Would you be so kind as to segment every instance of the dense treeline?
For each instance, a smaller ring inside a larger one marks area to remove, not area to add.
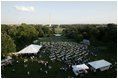
[[[82,26],[78,27],[72,26],[67,28],[63,30],[63,35],[67,36],[66,37],[74,39],[78,42],[82,41],[84,39],[88,39],[94,44],[98,44],[98,42],[107,46],[109,51],[114,52],[118,51],[117,50],[117,25],[115,24],[107,24],[107,26],[105,27],[94,27],[90,25],[84,25],[84,27]]]
[[[1,25],[1,43],[2,47],[1,45],[2,56],[8,56],[6,55],[10,52],[18,51],[23,48],[24,48],[25,45],[32,43],[32,41],[38,38],[38,37],[42,37],[49,36],[55,33],[55,28],[59,27],[58,26],[58,25],[53,26],[50,28],[46,26],[36,25],[26,24],[24,23],[19,26],[13,25],[15,26],[5,25]],[[63,35],[69,38],[74,39],[78,42],[79,42],[84,39],[89,39],[93,44],[97,44],[98,41],[100,43],[106,45],[111,52],[116,52],[117,46],[117,25],[115,24],[107,24],[109,25],[105,25],[105,27],[97,27],[94,25],[65,25],[59,26],[65,28],[63,31]]]
[[[86,26],[90,26],[89,25],[94,27],[98,26],[102,26],[103,27],[107,25],[105,24],[63,24],[59,26],[62,28],[66,28],[74,26],[75,27],[81,27],[82,25],[82,27]]]
[[[2,58],[6,57],[7,56],[9,52],[15,52],[16,50],[16,46],[13,39],[8,35],[5,33],[1,33],[1,47],[2,51],[1,49],[2,55],[1,54]]]
[[[2,40],[1,38],[2,44],[2,56],[5,55],[10,52],[14,52],[16,50],[18,51],[22,48],[27,44],[30,44],[31,42],[39,37],[50,36],[53,32],[53,30],[50,30],[48,27],[39,25],[23,24],[25,23],[21,24],[20,26],[13,25],[15,26],[3,25],[1,25],[1,30],[2,34],[1,36]]]

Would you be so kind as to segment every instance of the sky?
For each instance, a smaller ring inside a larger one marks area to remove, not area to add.
[[[23,23],[32,24],[49,24],[49,21],[51,21],[51,24],[102,24],[113,23],[117,23],[117,2],[115,1],[2,1],[1,4],[1,23],[4,24],[19,24]]]

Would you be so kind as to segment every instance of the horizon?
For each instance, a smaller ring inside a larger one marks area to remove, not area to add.
[[[65,1],[27,1],[29,2],[25,1],[1,1],[1,24],[20,24],[24,23],[29,24],[40,24],[49,25],[50,19],[52,25],[57,24],[92,24],[104,24],[113,23],[117,24],[117,1],[69,1],[71,2]],[[51,19],[49,18],[51,15]]]
[[[53,25],[77,25],[75,24],[80,25],[82,24],[83,25],[90,24],[97,25],[97,23],[75,23],[71,24],[50,24]],[[27,24],[32,24],[30,23],[21,23],[19,24],[5,24],[8,25],[14,25]],[[98,25],[107,24],[118,24],[116,23],[98,23]],[[33,24],[36,25],[50,25],[48,24]],[[4,25],[4,24],[3,23],[3,25]]]

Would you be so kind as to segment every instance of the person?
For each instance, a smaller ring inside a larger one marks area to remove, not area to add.
[[[38,65],[40,62],[41,61],[38,61]]]
[[[85,74],[88,74],[88,72],[89,71],[85,70]]]
[[[42,68],[39,69],[42,71]]]
[[[27,64],[23,66],[26,68],[27,66]]]
[[[12,69],[12,72],[15,72],[15,69]]]
[[[41,56],[40,54],[39,58],[43,57]]]
[[[34,59],[34,56],[31,57]]]
[[[19,63],[18,59],[16,62]]]
[[[45,63],[45,68],[47,64],[48,63]]]
[[[45,71],[46,74],[49,72]]]
[[[50,66],[47,68],[51,69],[53,67]]]
[[[95,72],[96,72],[96,69],[92,70]]]
[[[2,70],[4,70],[4,66],[1,66]]]
[[[30,73],[29,74],[29,70],[27,73],[28,77]]]
[[[11,65],[13,65],[11,61],[8,63]]]
[[[33,60],[33,57],[30,57],[31,60]]]
[[[29,60],[26,59],[24,59],[24,63],[25,63]]]

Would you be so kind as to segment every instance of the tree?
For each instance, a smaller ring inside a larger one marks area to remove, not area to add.
[[[44,33],[45,36],[49,36],[51,33],[51,29],[50,31],[49,27],[43,26],[42,29]]]
[[[1,33],[1,49],[2,57],[6,57],[10,52],[15,52],[16,50],[16,46],[13,39],[8,35],[5,33]]]
[[[16,28],[18,27],[14,26],[12,28],[8,30],[8,35],[14,39],[15,41],[16,39],[17,36],[16,36],[18,32]]]
[[[104,27],[99,27],[97,28],[99,31],[97,38],[98,41],[104,41],[105,31],[106,33],[106,28]]]
[[[78,35],[78,28],[73,26],[71,27],[69,27],[63,30],[63,35],[64,35],[69,38],[73,38],[76,37],[77,33]]]
[[[111,52],[115,52],[113,53],[117,52],[117,25],[115,24],[108,24],[105,31],[105,36],[104,37],[105,41],[103,41],[107,44],[108,50]]]
[[[3,33],[7,33],[8,35],[8,30],[12,28],[11,27],[7,25],[3,24],[1,26],[1,32]]]
[[[42,29],[42,26],[38,25],[36,25],[34,26],[36,30],[38,33],[38,37],[43,37],[44,35],[44,33]]]
[[[88,35],[87,32],[83,32],[82,34],[84,39],[88,39]]]
[[[58,28],[54,26],[52,26],[52,34],[55,34],[55,28]]]
[[[78,34],[76,37],[77,42],[79,42],[83,40],[83,35],[82,34]]]
[[[20,44],[23,44],[25,42],[26,43],[30,42],[29,43],[31,42],[38,37],[38,33],[34,27],[33,26],[25,25],[21,25],[23,26],[19,26],[17,30],[19,32],[16,34],[17,38],[18,41],[16,41]]]

